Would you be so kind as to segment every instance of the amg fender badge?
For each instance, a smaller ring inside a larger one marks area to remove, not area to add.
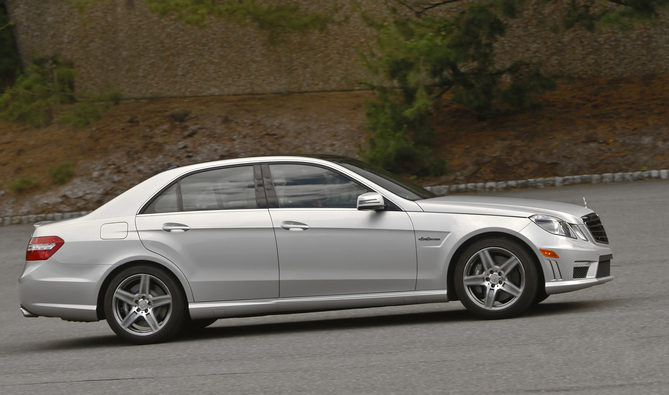
[[[442,240],[439,238],[425,237],[421,237],[417,240],[422,241],[437,241]]]

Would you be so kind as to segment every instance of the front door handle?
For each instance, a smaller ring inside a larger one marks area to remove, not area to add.
[[[183,224],[177,223],[166,223],[162,225],[162,230],[168,232],[185,232],[191,229],[189,226]]]
[[[285,221],[281,223],[281,228],[286,230],[293,231],[301,231],[308,230],[310,227],[306,224],[300,222],[292,221]]]

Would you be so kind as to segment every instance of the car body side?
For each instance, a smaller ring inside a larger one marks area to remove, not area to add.
[[[484,198],[468,196],[438,198],[415,201],[404,199],[339,165],[317,159],[296,157],[242,159],[220,163],[225,166],[272,162],[294,162],[327,166],[363,184],[371,190],[378,192],[407,214],[413,227],[416,256],[416,279],[414,288],[403,291],[302,297],[224,300],[199,300],[187,273],[197,271],[197,262],[174,262],[162,255],[148,249],[140,237],[136,222],[141,208],[172,182],[190,173],[214,167],[216,163],[189,166],[164,172],[132,188],[87,216],[36,227],[33,237],[57,235],[67,241],[53,257],[43,261],[28,261],[19,282],[20,302],[26,316],[52,316],[74,321],[96,321],[105,318],[101,307],[107,281],[121,269],[136,263],[152,264],[167,269],[180,284],[188,304],[191,318],[216,318],[277,313],[448,301],[457,299],[452,286],[453,268],[459,254],[465,247],[481,237],[504,236],[517,241],[527,249],[540,267],[546,294],[565,292],[610,281],[612,276],[595,277],[600,259],[612,256],[608,245],[556,236],[546,232],[528,218],[535,213],[558,214],[569,222],[580,223],[580,217],[593,210],[570,205],[550,204],[544,207],[541,202],[508,200],[502,204],[492,204]],[[587,278],[573,279],[571,275],[575,262],[589,267]],[[539,249],[553,250],[560,258],[546,258]],[[383,210],[371,214],[384,216]],[[341,212],[353,209],[330,209]]]

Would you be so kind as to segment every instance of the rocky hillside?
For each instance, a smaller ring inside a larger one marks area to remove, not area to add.
[[[106,110],[104,118],[89,127],[77,129],[56,124],[40,129],[0,122],[0,217],[57,212],[91,211],[130,187],[170,166],[244,156],[283,154],[322,153],[356,156],[358,147],[364,140],[363,103],[369,92],[338,92],[327,93],[163,99],[123,102]],[[586,80],[560,83],[559,89],[545,96],[543,112],[527,112],[480,122],[466,110],[452,104],[437,108],[434,124],[437,138],[432,149],[448,161],[448,172],[442,176],[415,179],[421,185],[449,185],[467,183],[669,168],[669,76],[648,76],[639,78]],[[63,185],[55,185],[48,171],[67,161],[74,163],[76,176]],[[10,183],[22,177],[33,177],[38,185],[22,192],[9,190]]]

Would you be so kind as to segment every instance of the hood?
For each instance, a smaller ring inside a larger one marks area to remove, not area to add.
[[[434,212],[463,214],[486,215],[521,217],[528,217],[535,214],[544,214],[557,216],[569,222],[581,222],[580,217],[593,212],[591,209],[571,204],[558,202],[528,199],[462,195],[441,197],[415,201],[425,212]]]

